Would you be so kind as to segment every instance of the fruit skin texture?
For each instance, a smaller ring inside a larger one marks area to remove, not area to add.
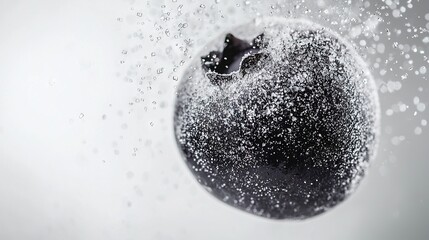
[[[251,43],[253,38],[263,33],[263,45],[258,52],[246,55],[239,70],[230,74],[221,74],[202,68],[201,60],[197,57],[185,73],[178,89],[174,117],[174,127],[177,143],[189,168],[198,181],[211,194],[227,204],[256,215],[274,219],[303,219],[317,215],[337,205],[353,192],[364,175],[369,161],[375,154],[379,118],[378,99],[374,82],[361,58],[342,38],[328,29],[304,20],[288,20],[276,18],[263,18],[230,31]],[[222,51],[223,35],[207,46],[199,56],[205,56],[212,50]]]

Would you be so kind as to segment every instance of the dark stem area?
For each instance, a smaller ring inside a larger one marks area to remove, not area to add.
[[[261,34],[255,38],[250,43],[246,41],[240,39],[229,33],[226,35],[224,43],[224,48],[222,52],[218,51],[211,51],[208,55],[201,57],[203,69],[207,72],[214,72],[220,74],[229,74],[238,71],[240,67],[241,62],[246,54],[254,54],[259,52],[262,47],[263,38],[263,34]]]

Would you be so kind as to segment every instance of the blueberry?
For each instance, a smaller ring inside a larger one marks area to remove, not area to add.
[[[287,20],[275,18],[263,18],[232,30],[233,34],[222,35],[223,40],[215,39],[213,43],[207,45],[201,58],[194,61],[185,73],[178,89],[174,117],[174,128],[177,142],[187,164],[198,181],[213,195],[227,204],[256,215],[276,219],[303,219],[320,214],[340,203],[354,191],[366,171],[368,163],[375,153],[378,128],[378,99],[374,82],[365,65],[353,48],[334,32],[316,24],[301,20]]]

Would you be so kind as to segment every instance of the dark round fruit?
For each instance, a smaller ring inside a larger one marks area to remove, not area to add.
[[[174,120],[176,139],[187,164],[199,182],[214,196],[228,204],[259,216],[277,219],[291,218],[301,219],[317,215],[343,201],[355,188],[364,174],[369,161],[374,156],[378,126],[378,100],[374,82],[361,58],[341,37],[326,28],[307,21],[264,18],[232,30],[233,34],[227,34],[222,47],[218,38],[214,43],[208,45],[201,58],[194,61],[185,73],[178,89]]]

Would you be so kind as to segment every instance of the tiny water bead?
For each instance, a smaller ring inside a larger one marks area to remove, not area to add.
[[[259,216],[276,219],[303,219],[317,215],[337,205],[353,192],[364,175],[369,161],[375,155],[379,120],[378,98],[374,82],[363,60],[345,40],[329,29],[308,21],[277,18],[262,18],[232,29],[230,34],[223,34],[205,47],[200,59],[196,58],[182,77],[177,93],[174,120],[174,127],[177,143],[189,167],[200,184],[215,197],[234,207]]]

